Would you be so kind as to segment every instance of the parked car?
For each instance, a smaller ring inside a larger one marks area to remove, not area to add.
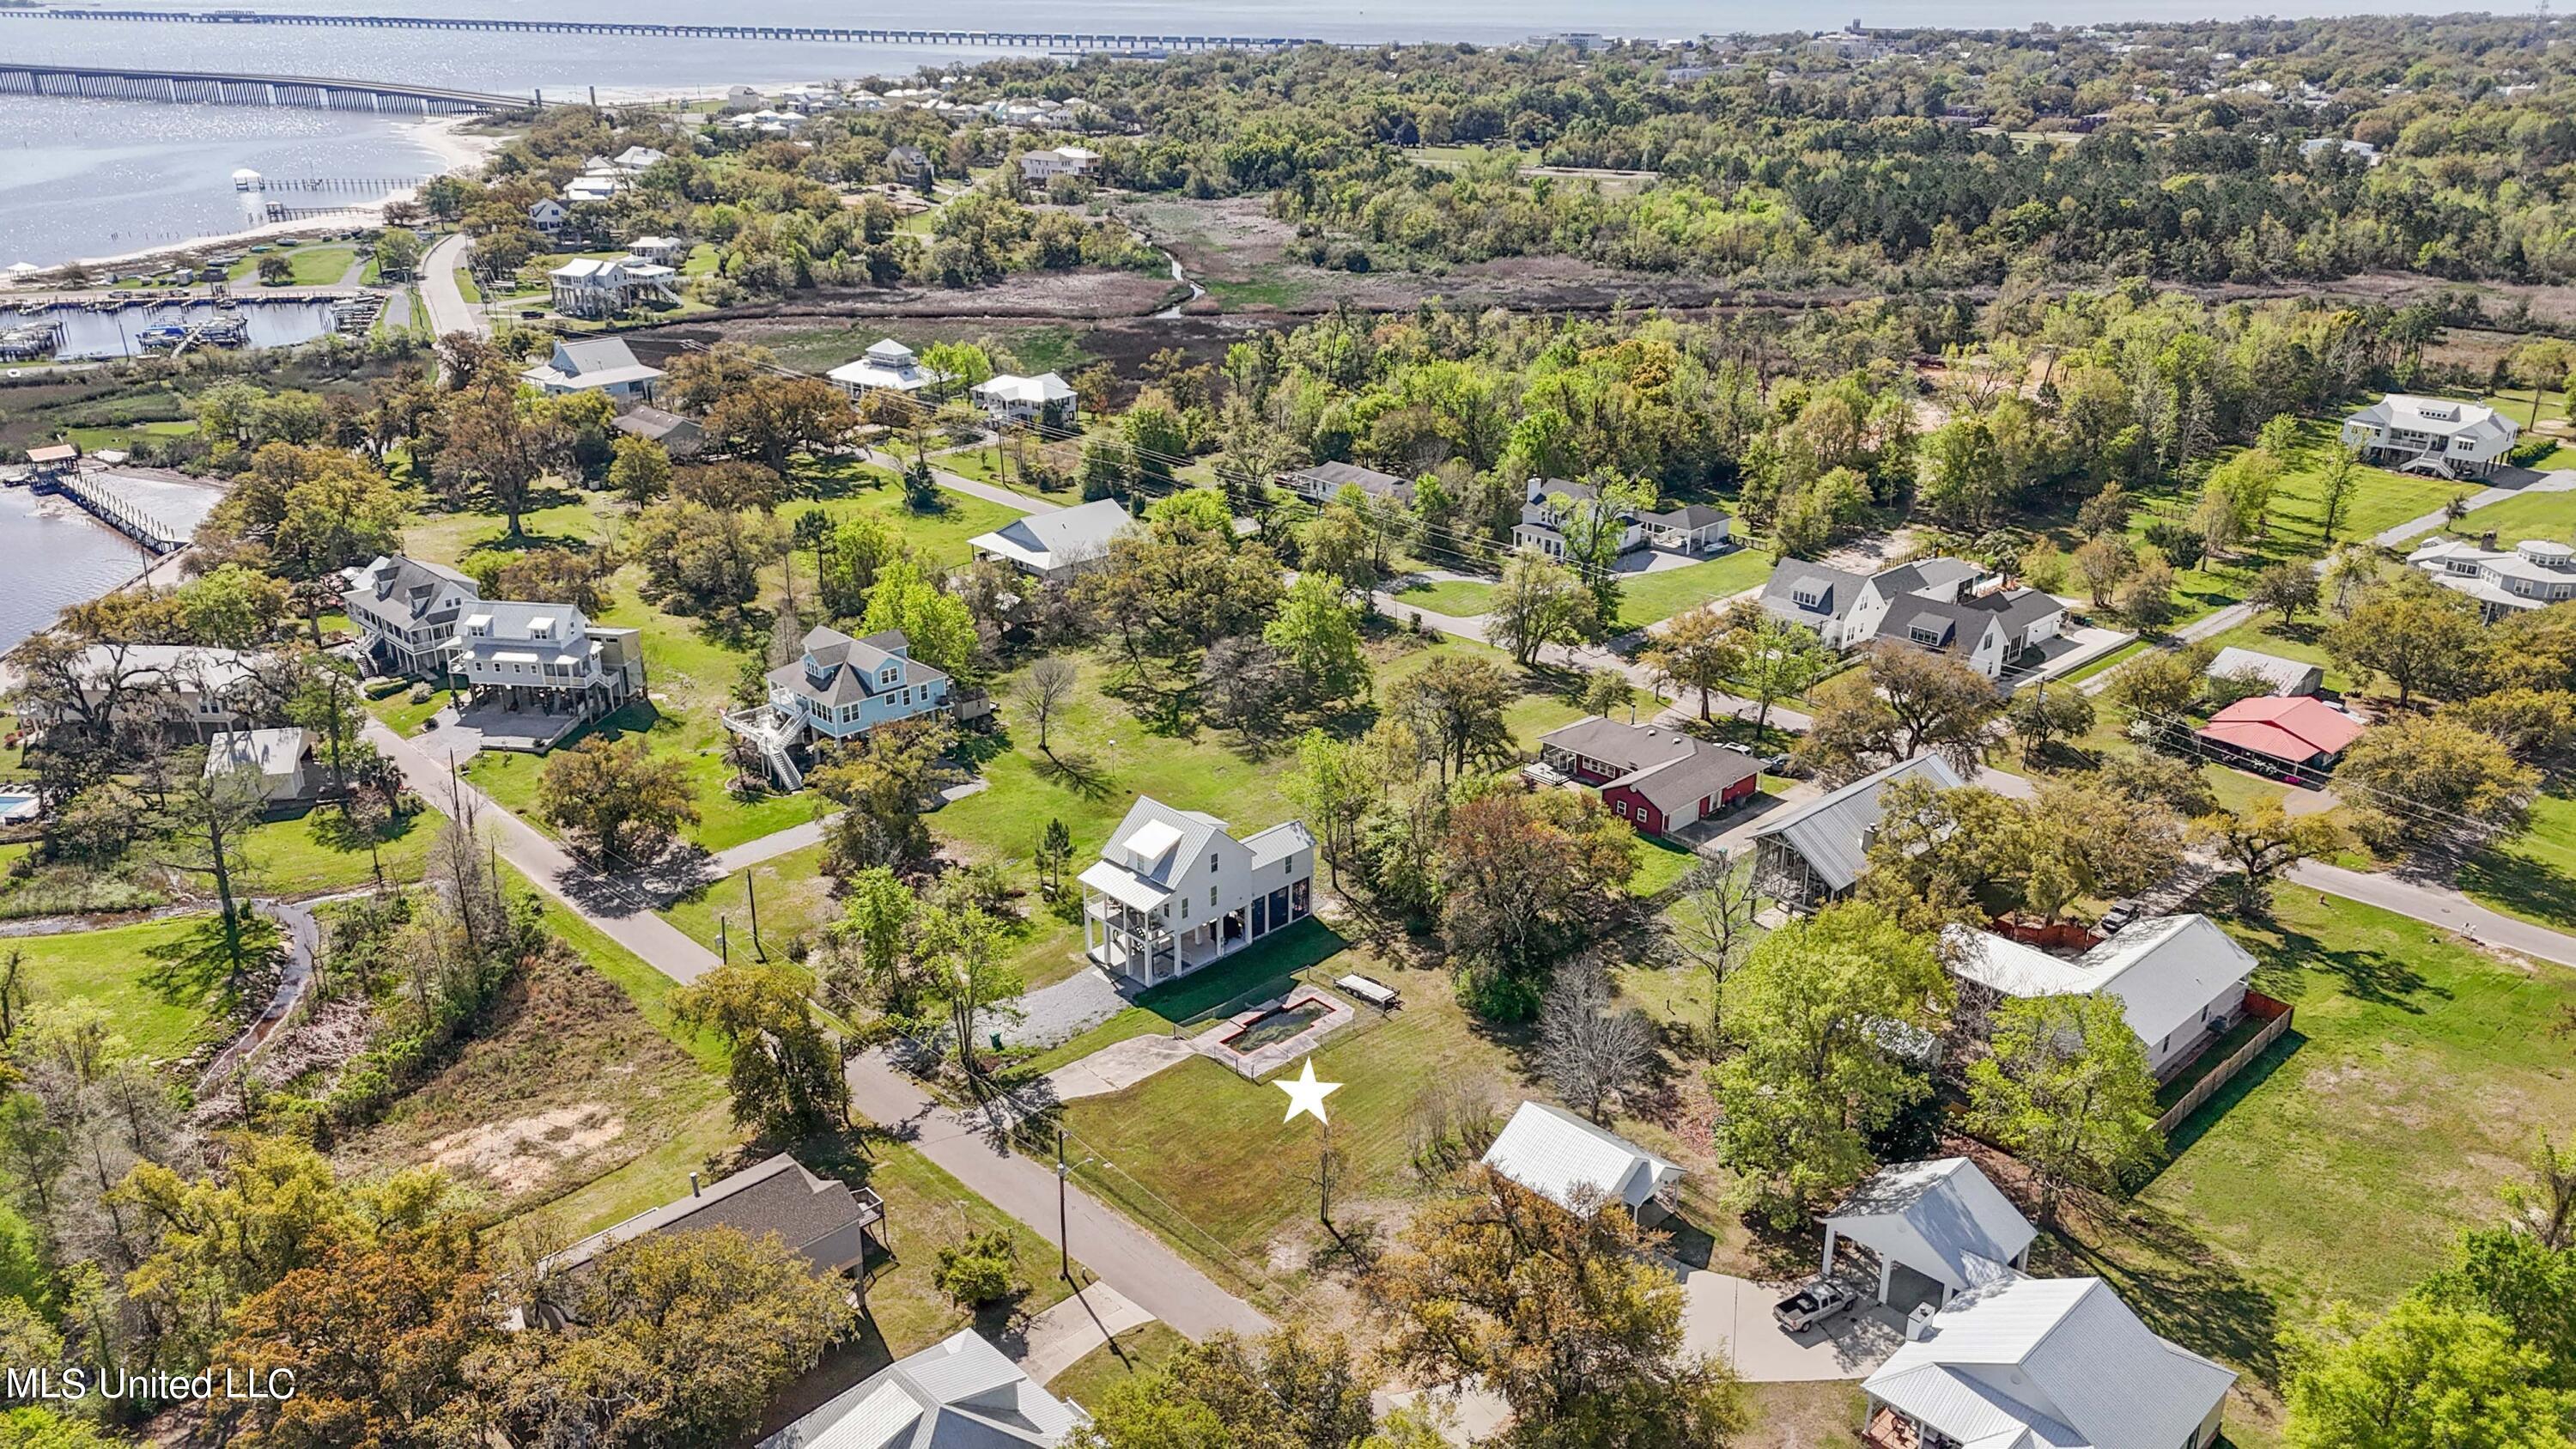
[[[1853,1308],[1857,1303],[1857,1294],[1850,1288],[1828,1280],[1818,1279],[1809,1283],[1775,1305],[1774,1316],[1784,1330],[1795,1333],[1818,1326],[1835,1315]]]
[[[2097,921],[2094,928],[2097,935],[2107,937],[2114,934],[2136,919],[2137,911],[2136,903],[2126,900],[2112,902]]]

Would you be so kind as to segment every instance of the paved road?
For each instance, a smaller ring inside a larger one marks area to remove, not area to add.
[[[479,823],[493,832],[501,855],[569,909],[610,938],[676,981],[689,981],[720,964],[717,955],[658,916],[632,888],[586,869],[556,842],[468,785],[457,781],[453,787],[472,808]],[[378,721],[368,720],[365,735],[396,766],[411,789],[433,809],[446,813],[451,805],[451,777],[445,760],[398,736]]]
[[[847,1070],[855,1110],[901,1137],[968,1188],[1051,1242],[1057,1243],[1058,1182],[1052,1166],[993,1146],[983,1119],[939,1106],[877,1052],[852,1060]],[[1248,1303],[1232,1295],[1122,1215],[1075,1187],[1064,1198],[1073,1256],[1146,1311],[1196,1340],[1222,1329],[1249,1336],[1267,1332],[1272,1324]]]
[[[750,866],[820,842],[826,837],[831,821],[839,817],[836,813],[797,824],[713,854],[708,862],[714,878],[722,879]]]
[[[2385,909],[2489,945],[2562,965],[2576,967],[2576,937],[2499,914],[2480,905],[2453,887],[2408,879],[2394,874],[2357,872],[2317,861],[2297,863],[2282,874],[2288,882]]]
[[[434,334],[442,337],[459,330],[477,336],[489,336],[491,330],[479,307],[467,302],[457,284],[455,272],[468,263],[471,245],[462,234],[454,234],[440,240],[425,255],[421,269],[421,293]]]

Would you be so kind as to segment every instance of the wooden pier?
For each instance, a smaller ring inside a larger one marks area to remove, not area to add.
[[[99,485],[72,469],[39,473],[29,486],[38,494],[58,494],[67,497],[156,556],[166,555],[186,546],[190,540],[131,505],[111,491]]]
[[[1181,53],[1221,50],[1265,51],[1322,43],[1309,37],[1017,31],[973,31],[873,26],[790,26],[711,23],[664,23],[477,16],[455,17],[291,13],[242,10],[64,9],[45,7],[0,7],[0,18],[502,32],[915,46],[944,46],[1053,53]]]

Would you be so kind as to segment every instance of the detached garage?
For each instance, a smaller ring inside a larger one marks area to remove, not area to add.
[[[1838,1244],[1848,1242],[1872,1250],[1879,1260],[1878,1300],[1902,1314],[1927,1303],[1937,1310],[1956,1294],[2024,1269],[2036,1230],[1970,1159],[1956,1157],[1887,1166],[1865,1181],[1826,1218],[1822,1274],[1832,1277]]]

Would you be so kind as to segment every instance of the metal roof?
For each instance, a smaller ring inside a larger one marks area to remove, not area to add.
[[[1559,1108],[1525,1100],[1482,1158],[1482,1162],[1523,1187],[1571,1209],[1586,1189],[1635,1209],[1662,1186],[1681,1178],[1683,1170],[1622,1138]]]
[[[2080,1445],[2096,1449],[2168,1449],[2187,1442],[2236,1380],[2234,1372],[2159,1338],[2098,1278],[2038,1279],[2017,1276],[1960,1294],[1932,1318],[1928,1337],[1905,1344],[1862,1385],[1866,1393],[1965,1443]]]
[[[2036,1230],[1969,1158],[1952,1158],[1888,1165],[1861,1184],[1825,1220],[1838,1235],[1866,1246],[1958,1291],[1991,1279],[1993,1268],[2010,1264],[2036,1236]]]
[[[1927,756],[1886,766],[1763,826],[1754,838],[1777,838],[1803,858],[1819,877],[1837,892],[1854,886],[1865,867],[1866,836],[1882,817],[1878,794],[1886,784],[1896,779],[1925,778],[1939,788],[1958,788],[1963,782],[1952,768],[1936,757]]]

